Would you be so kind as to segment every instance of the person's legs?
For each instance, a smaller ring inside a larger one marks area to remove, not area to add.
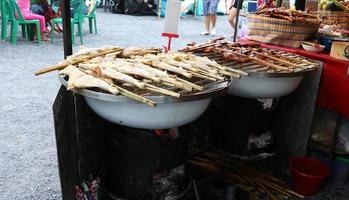
[[[233,28],[234,27],[235,27],[236,16],[237,14],[237,9],[235,7],[231,7],[230,11],[229,12],[229,19],[228,17],[229,22]]]
[[[203,14],[205,17],[204,23],[205,27],[205,31],[200,34],[203,35],[207,35],[209,34],[210,24],[210,17],[208,13],[209,5],[210,1],[209,3],[209,0],[204,0],[203,5]]]
[[[40,29],[42,40],[47,40],[47,38],[45,34],[46,27],[45,22],[45,17],[43,16],[32,13],[28,13],[23,16],[26,20],[29,20],[38,19],[40,24]]]
[[[220,0],[210,0],[209,12],[210,20],[211,27],[210,28],[210,33],[211,35],[215,35],[216,33],[216,23],[217,19],[216,14],[219,1]]]
[[[217,16],[214,14],[212,14],[210,15],[211,19],[211,27],[214,28],[216,27]]]
[[[211,35],[215,35],[216,33],[216,24],[217,18],[216,14],[211,14],[210,16],[211,26],[210,33]]]

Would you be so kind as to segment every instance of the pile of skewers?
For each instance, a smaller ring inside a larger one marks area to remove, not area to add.
[[[224,67],[209,59],[189,54],[175,52],[173,53],[161,53],[159,49],[152,48],[148,49],[136,48],[105,47],[96,49],[83,49],[68,58],[57,65],[38,71],[36,75],[42,74],[54,70],[60,70],[59,74],[69,77],[67,85],[68,90],[91,88],[117,95],[122,95],[147,104],[153,106],[157,103],[148,99],[147,100],[146,96],[157,94],[179,98],[183,95],[205,90],[207,85],[224,81],[229,77],[234,77],[239,78],[242,72]]]
[[[265,48],[261,48],[261,44],[251,43],[244,44],[234,43],[222,40],[225,38],[218,38],[203,44],[190,43],[186,48],[179,50],[183,52],[190,52],[200,56],[205,56],[216,61],[218,63],[227,67],[248,73],[252,72],[283,73],[288,73],[306,71],[317,67],[318,64],[305,59],[299,56],[280,51]]]
[[[196,156],[189,161],[190,165],[195,169],[202,171],[211,175],[215,175],[223,179],[228,183],[234,185],[240,189],[249,193],[249,200],[271,200],[292,199],[303,199],[305,197],[291,190],[285,182],[273,175],[273,173],[265,169],[259,168],[253,165],[240,162],[239,161],[229,160],[225,157],[215,153],[211,152],[207,152]]]
[[[281,8],[263,8],[257,11],[255,14],[260,16],[274,18],[287,20],[293,22],[309,22],[309,20],[319,20],[319,18],[315,15],[310,14],[306,12],[300,11],[291,10],[280,7]]]

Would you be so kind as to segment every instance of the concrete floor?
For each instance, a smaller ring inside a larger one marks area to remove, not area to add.
[[[0,43],[0,73],[3,81],[0,93],[0,200],[32,200],[61,199],[54,131],[51,108],[60,85],[57,78],[56,72],[36,77],[32,74],[38,69],[54,64],[63,59],[62,35],[56,35],[55,43],[44,43],[40,45],[22,39],[19,32],[17,46],[12,46],[8,41]],[[89,34],[87,21],[84,25],[84,45],[90,47],[97,47],[105,45],[117,45],[127,47],[133,46],[146,47],[160,47],[167,42],[161,35],[164,25],[164,19],[158,20],[154,17],[139,17],[104,13],[103,10],[97,10],[98,35]],[[181,19],[179,31],[180,38],[173,41],[173,49],[184,47],[186,43],[192,41],[203,42],[214,37],[198,35],[203,31],[203,18],[189,16]],[[227,16],[221,16],[218,20],[217,35],[230,36],[232,31],[227,21]],[[75,50],[80,44],[76,36],[76,43]]]

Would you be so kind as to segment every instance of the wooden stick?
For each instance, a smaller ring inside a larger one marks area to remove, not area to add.
[[[284,191],[294,196],[301,198],[305,198],[304,196],[295,192],[291,190],[277,185],[272,183],[269,184],[273,186],[270,187],[274,187]]]
[[[277,187],[276,187],[272,184],[264,180],[255,180],[261,182],[261,184],[264,183],[264,185],[270,188],[275,190],[280,193],[288,197],[292,196],[290,193],[286,192],[285,191],[280,189]]]
[[[234,69],[227,67],[223,67],[224,70],[228,71],[242,75],[248,76],[248,73],[241,70]]]
[[[301,66],[303,65],[293,63],[279,58],[275,57],[271,55],[267,55],[256,52],[254,52],[258,55],[260,55],[264,57],[269,58],[273,60],[277,61],[284,64],[287,64],[296,68],[308,69],[306,68],[308,67]]]
[[[204,89],[204,87],[200,86],[185,80],[178,77],[176,77],[177,80],[182,82],[191,86],[195,89],[199,91],[203,91]]]
[[[219,70],[219,73],[224,75],[236,78],[240,79],[241,77],[241,75],[234,73],[228,72],[223,70]]]
[[[212,81],[217,81],[217,79],[203,75],[195,72],[191,72],[192,75],[196,77],[206,79]]]
[[[125,96],[137,101],[144,103],[153,107],[154,107],[158,104],[156,102],[148,99],[139,95],[129,91],[121,87],[114,84],[113,86],[117,88],[120,92],[121,95]]]
[[[35,72],[35,76],[47,73],[53,71],[57,70],[61,70],[68,66],[69,64],[75,65],[79,63],[93,58],[96,57],[119,51],[122,51],[119,49],[117,50],[113,50],[109,51],[101,52],[86,56],[81,57],[83,58],[77,58],[76,60],[69,62],[71,61],[64,60],[63,63],[56,65],[50,66],[46,68],[41,69]]]
[[[266,188],[265,187],[261,182],[260,184],[257,180],[255,183],[265,192],[267,193],[271,200],[279,200]]]
[[[179,82],[172,78],[168,77],[169,78],[161,78],[162,82],[166,82],[171,84],[178,88],[186,90],[191,92],[193,89],[193,87],[189,85],[182,82]]]
[[[198,73],[203,75],[206,76],[219,80],[224,80],[224,77],[222,77],[218,74],[214,74],[214,72],[211,73],[201,69],[200,68]]]
[[[295,58],[290,57],[277,54],[275,54],[272,56],[280,57],[284,59],[285,59],[295,62],[300,62],[309,64],[313,65],[317,63],[310,62],[305,60],[302,60]]]
[[[141,96],[125,89],[115,84],[114,84],[112,80],[108,78],[104,78],[102,77],[102,79],[106,81],[111,85],[118,89],[121,95],[125,96],[139,102],[141,102],[153,107],[154,107],[158,104],[156,102],[143,97],[144,96]],[[101,78],[94,73],[92,73],[94,72],[88,73],[88,71],[84,71],[84,72],[89,74],[97,78]]]
[[[272,67],[272,68],[285,71],[289,71],[292,72],[293,70],[286,67],[284,67],[270,63],[261,59],[254,57],[251,56],[250,58],[254,61],[260,64],[262,64],[266,66]]]
[[[161,88],[155,86],[147,83],[145,83],[146,89],[152,91],[156,92],[170,96],[178,98],[182,95],[181,94],[168,90]]]

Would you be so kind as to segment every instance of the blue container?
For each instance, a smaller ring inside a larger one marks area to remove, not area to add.
[[[343,185],[348,181],[349,171],[349,159],[348,159],[341,157],[336,157],[335,163],[334,163],[332,171],[332,176],[331,178],[333,182],[339,185]]]
[[[332,39],[324,37],[320,37],[319,40],[320,44],[325,46],[324,52],[330,52],[332,44]]]
[[[162,17],[166,16],[165,15],[166,8],[167,0],[161,0],[161,1],[160,16]]]
[[[248,4],[247,11],[250,13],[258,11],[257,10],[257,2],[253,2],[249,1]]]

